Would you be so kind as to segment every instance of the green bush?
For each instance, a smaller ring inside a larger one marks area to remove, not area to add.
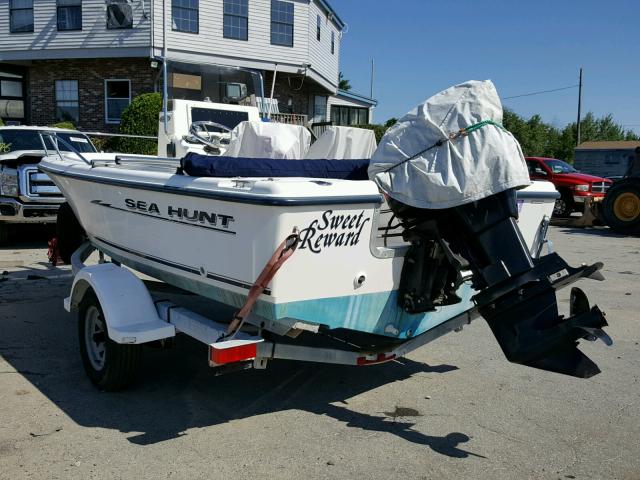
[[[1,118],[0,119],[0,126],[4,126],[4,124]]]
[[[130,104],[122,113],[119,132],[123,134],[157,136],[158,130],[159,115],[162,109],[162,96],[158,93],[149,93],[147,94],[142,94],[134,98]],[[113,142],[109,142],[109,148],[125,153],[152,155],[157,155],[157,141],[153,140],[128,138],[114,138]]]
[[[68,121],[63,121],[48,126],[51,126],[49,127],[64,129],[76,130],[76,127],[72,122]]]

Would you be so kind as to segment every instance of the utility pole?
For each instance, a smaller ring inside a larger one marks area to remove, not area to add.
[[[371,62],[371,71],[370,90],[370,98],[373,98],[374,92],[374,60],[372,57]]]
[[[581,66],[579,74],[579,89],[578,100],[577,123],[577,145],[580,145],[581,141],[581,112],[582,90],[582,76],[583,70]]]

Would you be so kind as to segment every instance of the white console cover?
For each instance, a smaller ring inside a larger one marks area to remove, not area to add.
[[[229,145],[224,156],[252,158],[288,159],[303,159],[309,148],[311,136],[308,130],[302,126],[272,122],[252,121],[244,121],[237,125],[233,131]]]
[[[365,159],[370,159],[376,148],[376,141],[374,132],[371,130],[353,127],[331,126],[312,144],[306,156],[307,159],[352,159],[356,160]]]
[[[528,170],[519,144],[512,134],[497,126],[489,124],[469,134],[444,143],[407,161],[411,157],[464,128],[489,119],[497,123],[502,123],[502,107],[493,82],[487,81],[471,81],[451,87],[435,95],[409,112],[386,132],[372,158],[368,176],[389,196],[405,204],[419,208],[432,209],[444,209],[475,201],[511,188],[518,188],[530,185]]]

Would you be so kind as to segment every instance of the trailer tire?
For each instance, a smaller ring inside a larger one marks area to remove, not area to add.
[[[71,263],[71,256],[82,244],[86,240],[86,235],[84,231],[69,204],[66,202],[60,205],[57,215],[56,226],[57,247],[59,256],[63,262],[67,264]]]
[[[568,191],[560,191],[561,196],[556,200],[553,211],[552,215],[561,218],[565,218],[570,217],[575,209],[575,203],[572,194]]]
[[[92,383],[101,390],[108,391],[118,391],[130,386],[135,379],[140,361],[140,345],[119,344],[108,338],[107,328],[103,312],[98,299],[92,290],[88,290],[80,303],[78,311],[78,327],[80,350],[83,366]]]

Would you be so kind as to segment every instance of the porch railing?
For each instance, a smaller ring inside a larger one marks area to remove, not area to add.
[[[305,126],[308,118],[307,115],[302,114],[284,113],[271,113],[270,117],[272,121],[280,123],[291,124]],[[262,116],[266,117],[266,114]]]
[[[316,139],[320,137],[329,127],[333,125],[333,121],[330,121],[326,122],[317,122],[312,124],[310,128],[312,132]]]

